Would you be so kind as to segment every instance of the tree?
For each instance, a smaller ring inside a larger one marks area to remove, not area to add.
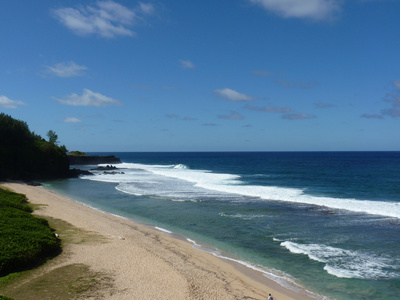
[[[49,130],[46,135],[47,135],[48,139],[49,137],[49,142],[54,145],[56,145],[58,142],[58,136],[53,130]]]
[[[43,179],[64,178],[68,176],[69,172],[69,161],[66,154],[67,150],[65,146],[58,146],[58,136],[54,131],[50,130],[47,135],[48,141],[30,131],[26,122],[14,119],[10,116],[0,112],[0,180],[9,179],[22,179],[26,180],[33,179]]]

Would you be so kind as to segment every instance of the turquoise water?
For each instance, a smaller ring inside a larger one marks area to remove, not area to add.
[[[111,153],[121,158],[123,164],[117,165],[124,174],[104,174],[99,172],[92,176],[51,182],[49,187],[96,208],[156,226],[185,236],[198,246],[205,247],[217,255],[223,255],[263,270],[265,275],[285,285],[288,281],[292,287],[297,282],[309,290],[333,299],[397,299],[400,294],[400,152],[278,152],[208,153]]]

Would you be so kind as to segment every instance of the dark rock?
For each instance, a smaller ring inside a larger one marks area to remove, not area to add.
[[[105,166],[101,166],[94,168],[90,169],[92,170],[99,170],[101,171],[114,170],[118,168],[116,166],[108,165],[107,166],[103,167]]]
[[[74,168],[69,170],[69,177],[71,178],[75,178],[80,176],[81,175],[95,175],[91,172],[86,170],[83,170]]]
[[[123,172],[118,172],[114,171],[108,172],[110,171],[106,171],[104,172],[102,173],[104,174],[111,175],[122,174],[126,174]]]
[[[68,157],[70,165],[87,165],[108,164],[117,164],[121,163],[120,159],[114,156],[115,155],[103,156],[97,156],[84,155],[80,156],[76,155],[68,155]]]

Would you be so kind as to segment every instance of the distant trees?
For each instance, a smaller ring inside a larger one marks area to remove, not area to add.
[[[30,131],[26,122],[14,119],[10,116],[0,112],[0,179],[42,179],[59,178],[68,176],[69,170],[69,163],[65,146],[58,146],[58,136],[54,131],[50,130],[48,134],[49,141],[47,141],[40,136]]]

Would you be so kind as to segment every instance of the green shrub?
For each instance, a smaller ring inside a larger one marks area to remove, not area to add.
[[[47,220],[35,217],[31,215],[29,206],[27,206],[25,196],[0,189],[0,276],[32,267],[41,262],[47,258],[58,254],[61,250],[60,240],[55,236],[48,223]]]
[[[0,188],[0,207],[4,207],[9,206],[7,207],[12,207],[28,212],[32,212],[31,208],[28,204],[28,202],[25,195],[21,194],[13,193],[15,192],[7,191],[5,190]]]
[[[72,151],[68,153],[68,155],[79,156],[86,156],[88,155],[83,152],[79,151]]]

